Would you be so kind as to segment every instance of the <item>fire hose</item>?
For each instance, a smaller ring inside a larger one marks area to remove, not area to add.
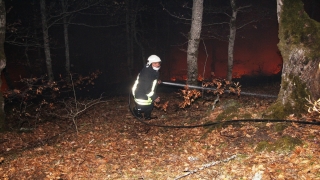
[[[211,122],[195,125],[163,125],[159,124],[149,123],[140,118],[135,115],[131,107],[131,98],[132,94],[130,92],[129,95],[129,109],[132,114],[137,120],[146,125],[158,127],[173,128],[194,128],[211,126],[221,124],[229,124],[245,122],[274,122],[272,123],[279,122],[292,123],[303,124],[316,125],[320,125],[320,122],[312,121],[289,120],[281,119],[244,119],[230,120],[215,122]],[[251,93],[241,92],[242,95],[260,96],[261,97],[276,98],[277,96],[265,94]],[[191,89],[196,89],[211,90],[215,90],[215,88],[204,87],[192,85],[186,85]],[[169,82],[162,82],[162,84],[166,85],[182,87],[183,87],[187,86],[184,84]],[[227,89],[226,92],[230,92]]]
[[[271,98],[276,98],[278,97],[274,95],[262,94],[246,92],[240,92],[241,95],[244,95],[257,96]],[[186,85],[189,87],[187,88],[194,89],[211,90],[216,90],[216,88],[204,87],[192,85]],[[162,82],[162,84],[166,85],[182,87],[183,87],[187,86],[184,84],[169,82]],[[225,90],[225,92],[230,93],[230,91],[229,90]]]

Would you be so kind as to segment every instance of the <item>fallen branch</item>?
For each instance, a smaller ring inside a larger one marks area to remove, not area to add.
[[[235,158],[236,158],[237,155],[232,155],[232,156],[226,159],[219,161],[215,161],[202,165],[203,166],[199,168],[194,170],[190,171],[183,175],[181,175],[175,178],[175,180],[177,180],[187,176],[191,174],[197,173],[199,171],[203,170],[212,166],[214,166],[223,162],[227,162]]]

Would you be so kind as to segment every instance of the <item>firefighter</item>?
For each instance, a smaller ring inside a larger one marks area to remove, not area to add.
[[[162,83],[160,82],[162,81],[158,80],[159,76],[159,72],[158,72],[161,66],[161,59],[156,55],[152,55],[148,57],[148,62],[145,67],[141,70],[137,77],[137,78],[132,88],[132,92],[136,105],[136,107],[134,107],[133,111],[136,117],[141,118],[145,117],[143,118],[146,120],[150,120],[155,118],[156,117],[151,117],[151,113],[153,109],[154,105],[154,102],[160,102],[160,98],[155,92],[158,84]]]

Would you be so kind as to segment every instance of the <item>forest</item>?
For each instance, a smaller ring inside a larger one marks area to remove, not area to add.
[[[191,0],[182,1],[176,0],[54,0],[0,0],[0,161],[0,179],[255,179],[320,179],[320,140],[320,55],[319,51],[320,29],[320,2],[316,0],[231,0],[227,1]],[[155,118],[149,121],[137,118],[132,110],[135,104],[131,89],[140,71],[147,64],[149,55],[158,55],[161,60],[160,79],[156,92],[161,98],[160,103],[155,102],[152,113]]]

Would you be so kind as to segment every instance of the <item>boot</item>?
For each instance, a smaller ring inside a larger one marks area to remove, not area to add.
[[[135,107],[133,108],[133,112],[135,116],[135,117],[142,118],[143,117],[140,110],[139,110]]]

